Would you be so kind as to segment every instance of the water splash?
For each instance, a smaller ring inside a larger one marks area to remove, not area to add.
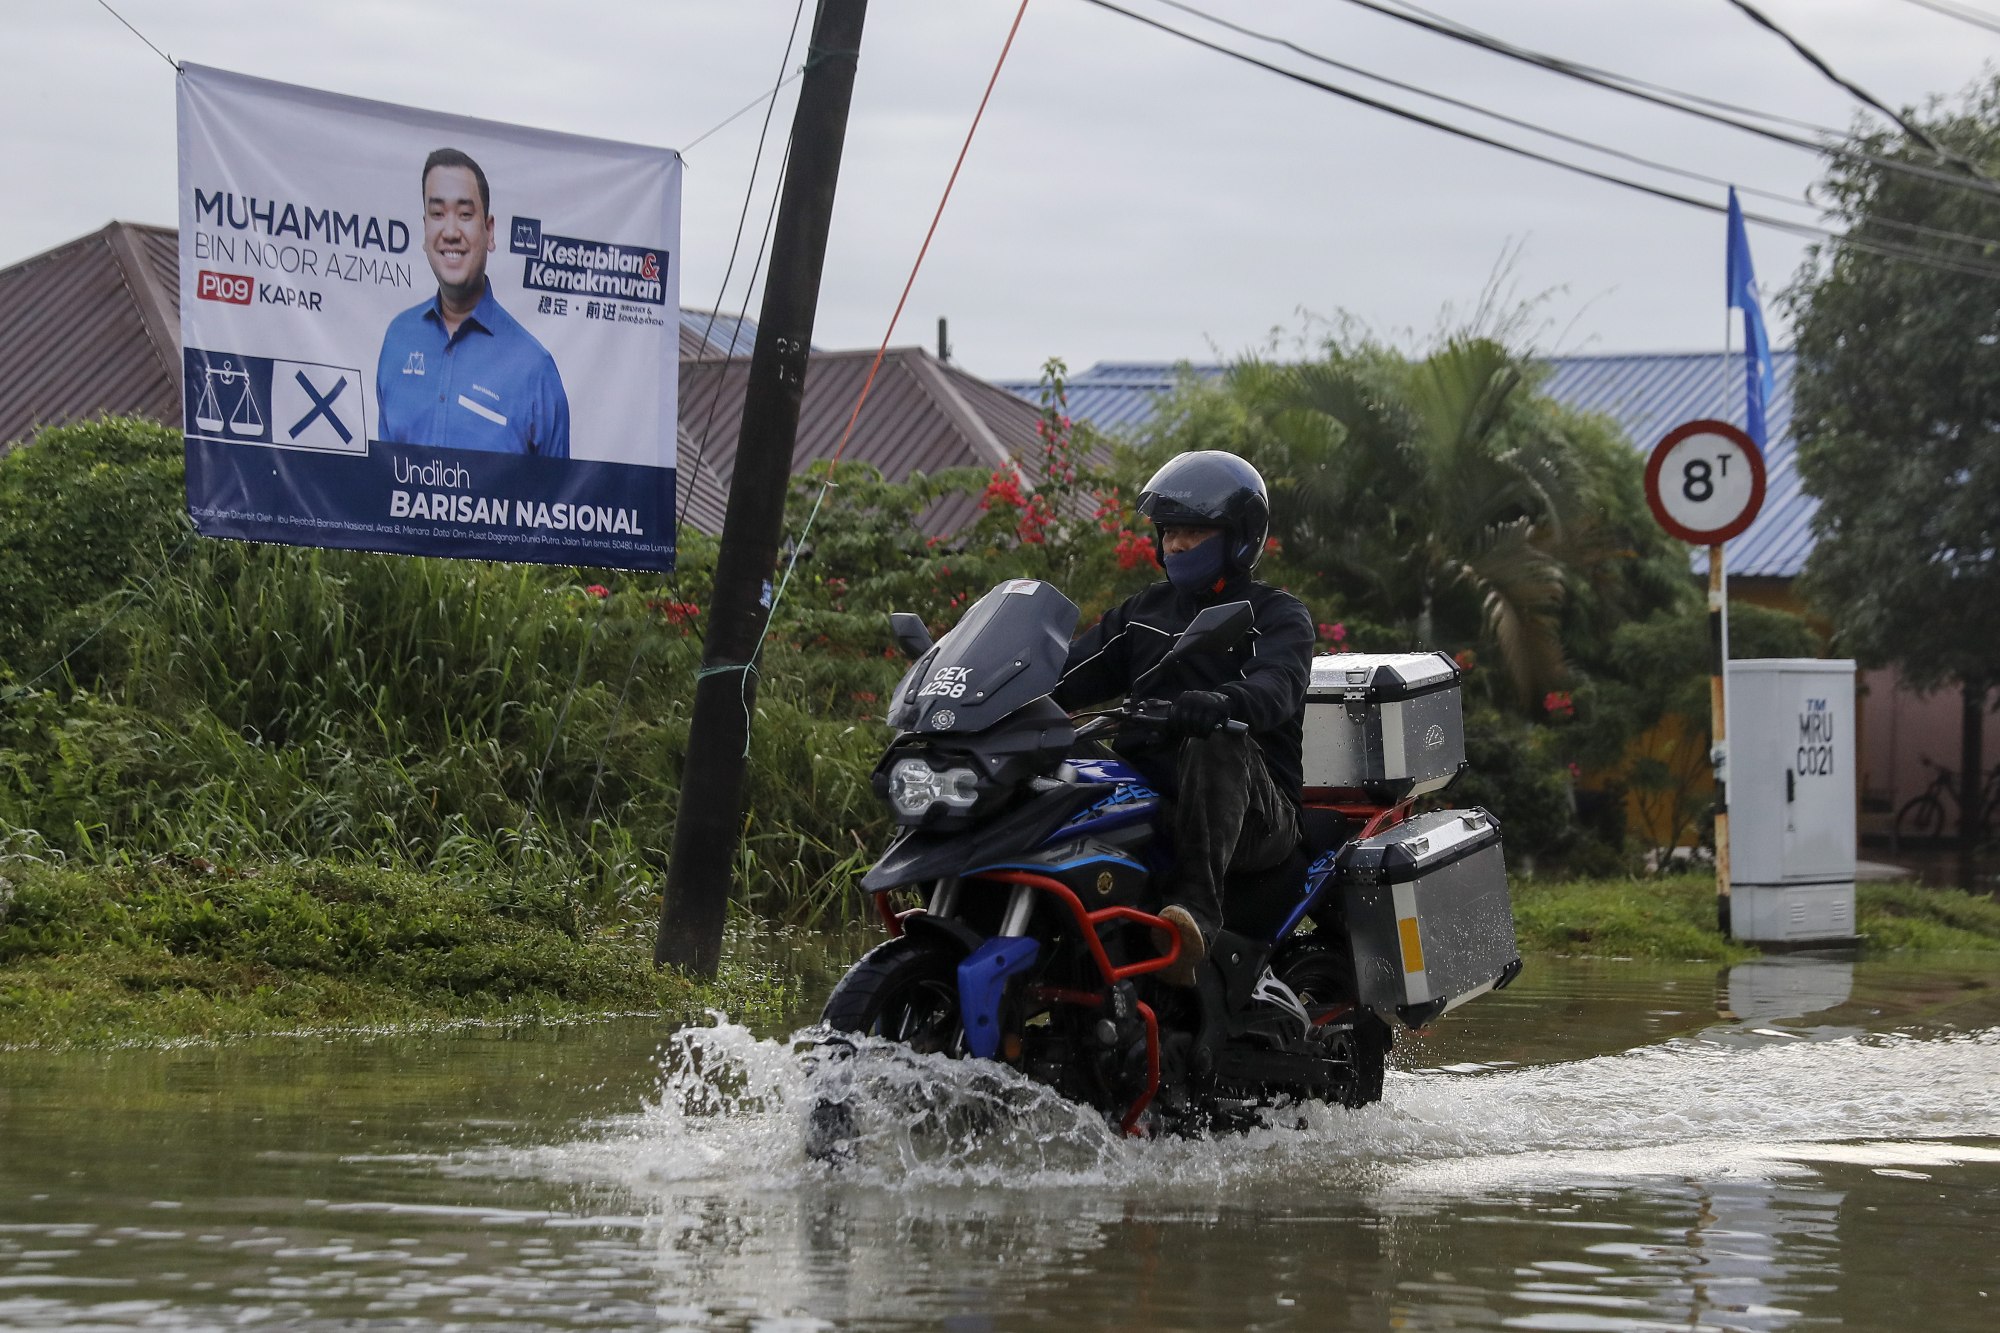
[[[741,1026],[720,1022],[676,1033],[664,1050],[659,1097],[636,1115],[608,1122],[589,1141],[532,1151],[534,1172],[620,1185],[644,1196],[759,1193],[837,1183],[841,1188],[919,1191],[955,1188],[1058,1191],[1142,1186],[1168,1194],[1235,1194],[1306,1175],[1328,1185],[1387,1192],[1481,1191],[1497,1184],[1598,1174],[1782,1171],[1786,1162],[1829,1159],[1800,1145],[1921,1140],[2000,1140],[2000,1029],[1932,1041],[1896,1035],[1745,1043],[1739,1032],[1684,1040],[1560,1065],[1391,1072],[1383,1103],[1354,1112],[1316,1105],[1273,1113],[1261,1129],[1207,1140],[1128,1140],[1098,1115],[999,1065],[915,1054],[880,1042],[862,1042],[851,1059],[830,1060],[808,1032],[786,1042],[758,1039]],[[811,1107],[828,1096],[847,1102],[857,1131],[852,1159],[837,1167],[811,1160],[806,1151]]]

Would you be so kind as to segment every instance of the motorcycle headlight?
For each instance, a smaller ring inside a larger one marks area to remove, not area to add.
[[[968,811],[978,800],[977,786],[979,774],[970,767],[957,767],[938,771],[924,758],[908,757],[891,766],[888,777],[888,800],[897,814],[908,819],[920,818],[935,805],[942,804],[954,811]]]

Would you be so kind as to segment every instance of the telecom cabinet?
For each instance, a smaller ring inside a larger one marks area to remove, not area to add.
[[[1845,941],[1854,937],[1854,891],[1856,856],[1855,665],[1852,660],[1748,659],[1728,663],[1731,933],[1741,940],[1782,942]]]

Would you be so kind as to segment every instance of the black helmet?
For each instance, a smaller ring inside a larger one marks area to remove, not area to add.
[[[1159,530],[1164,525],[1220,527],[1224,534],[1228,570],[1233,573],[1249,573],[1265,549],[1270,512],[1265,482],[1254,466],[1236,455],[1216,450],[1187,452],[1169,461],[1147,482],[1140,495],[1137,509],[1154,525],[1155,554],[1161,556]]]

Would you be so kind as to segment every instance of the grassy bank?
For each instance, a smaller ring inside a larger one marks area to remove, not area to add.
[[[771,928],[747,925],[732,936],[720,978],[704,986],[652,967],[650,921],[596,917],[573,886],[495,876],[424,875],[323,861],[277,864],[246,872],[183,859],[116,868],[64,868],[17,860],[0,863],[0,1048],[119,1045],[285,1032],[439,1025],[465,1021],[550,1022],[621,1013],[657,1014],[673,1023],[715,1007],[753,1025],[772,1026],[814,1006],[836,970],[869,942],[858,936],[813,949],[809,979],[794,961],[773,962]],[[1715,931],[1713,880],[1686,878],[1515,882],[1516,918],[1523,953],[1723,963],[1756,957],[1757,950],[1722,939]],[[1890,884],[1860,887],[1857,916],[1868,956],[1898,951],[2000,951],[2000,903],[1954,891]]]
[[[1513,884],[1518,939],[1523,952],[1618,958],[1736,962],[1759,956],[1759,950],[1724,939],[1717,931],[1715,881],[1708,875],[1663,878],[1557,881],[1517,879]],[[1902,951],[2000,951],[2000,902],[1954,890],[1926,888],[1906,883],[1865,883],[1857,886],[1856,917],[1864,957]]]
[[[616,1012],[656,1013],[674,1022],[715,1006],[748,1021],[773,1021],[794,1006],[793,982],[733,952],[716,982],[702,986],[651,965],[650,930],[592,924],[577,897],[565,887],[491,879],[456,881],[326,862],[266,866],[254,872],[222,870],[201,862],[156,863],[137,867],[65,869],[16,861],[0,867],[0,1047],[147,1043],[276,1032],[484,1021],[555,1021]]]

